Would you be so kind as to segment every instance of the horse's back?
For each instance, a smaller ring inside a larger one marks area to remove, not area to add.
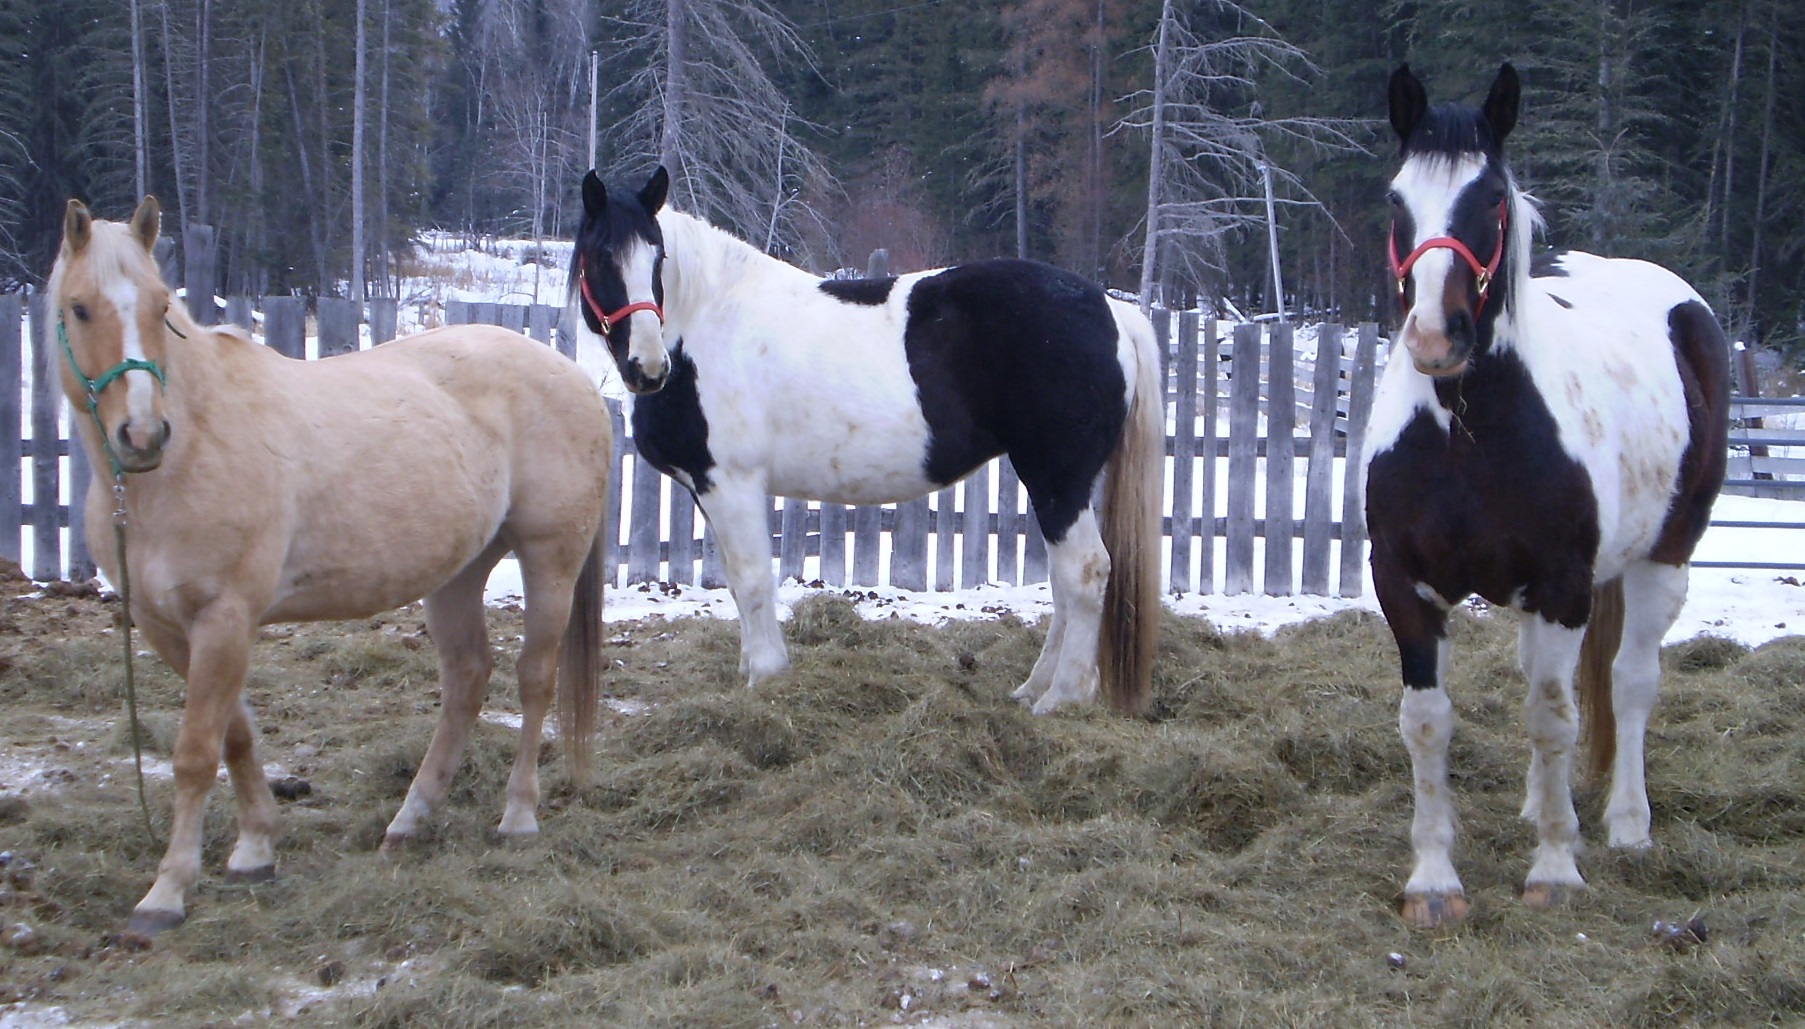
[[[1563,253],[1539,268],[1531,298],[1536,321],[1546,332],[1536,343],[1538,384],[1562,428],[1564,443],[1588,468],[1600,506],[1601,536],[1597,567],[1600,578],[1614,577],[1628,560],[1648,558],[1682,564],[1703,531],[1711,503],[1722,480],[1728,397],[1728,345],[1718,324],[1697,291],[1671,271],[1646,261]]]

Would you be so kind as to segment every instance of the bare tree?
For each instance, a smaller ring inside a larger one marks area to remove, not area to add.
[[[674,205],[725,226],[745,238],[766,241],[773,251],[793,251],[806,258],[807,240],[818,234],[821,219],[808,198],[827,196],[837,189],[824,162],[801,138],[808,124],[797,117],[764,65],[766,60],[813,66],[813,56],[794,28],[768,0],[627,0],[619,14],[604,18],[620,41],[607,59],[626,76],[610,93],[607,102],[631,112],[608,133],[614,145],[607,149],[643,166],[659,160],[672,173]]]
[[[366,139],[367,61],[367,0],[357,0],[355,7],[355,41],[353,103],[353,137],[351,151],[351,204],[352,210],[350,272],[350,298],[360,302],[365,299],[365,283],[364,266],[366,253],[365,150]]]
[[[1361,123],[1351,119],[1311,117],[1265,118],[1257,97],[1260,74],[1303,76],[1317,71],[1302,50],[1278,37],[1272,27],[1231,0],[1209,0],[1197,10],[1214,19],[1207,32],[1194,24],[1183,7],[1165,0],[1155,34],[1155,85],[1137,96],[1135,109],[1117,127],[1147,130],[1150,140],[1147,216],[1142,244],[1141,303],[1151,304],[1160,260],[1176,260],[1184,276],[1197,283],[1220,264],[1220,249],[1226,234],[1254,227],[1266,217],[1262,166],[1270,164],[1279,204],[1321,206],[1295,173],[1271,161],[1270,144],[1285,138],[1325,152],[1362,150],[1355,137]]]

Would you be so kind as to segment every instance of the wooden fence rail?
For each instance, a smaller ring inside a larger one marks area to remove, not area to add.
[[[1358,476],[1376,374],[1385,359],[1377,326],[1315,326],[1222,324],[1192,312],[1155,312],[1155,324],[1166,341],[1168,515],[1165,520],[1168,587],[1176,592],[1361,595],[1365,551]],[[1003,459],[932,495],[902,504],[852,507],[779,498],[769,510],[772,551],[779,575],[849,587],[891,586],[914,591],[962,589],[985,583],[1030,584],[1047,580],[1046,548],[1013,468]],[[0,295],[0,380],[20,387],[0,390],[0,459],[16,474],[0,474],[0,555],[19,560],[29,530],[33,579],[86,578],[95,574],[80,531],[88,474],[84,452],[63,438],[58,383],[28,373],[51,365],[42,295]],[[718,586],[726,584],[710,534],[687,492],[640,462],[618,401],[610,400],[617,449],[606,515],[615,583],[629,585],[660,582]],[[290,357],[328,356],[393,339],[400,320],[394,300],[374,301],[365,310],[345,300],[273,297],[228,299],[224,315]],[[1738,397],[1738,427],[1731,440],[1732,479],[1805,500],[1805,482],[1785,478],[1800,461],[1760,451],[1805,443],[1805,432],[1759,428],[1758,418],[1805,405]],[[445,321],[502,324],[575,354],[563,307],[451,302]]]

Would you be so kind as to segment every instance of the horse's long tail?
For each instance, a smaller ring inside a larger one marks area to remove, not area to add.
[[[1576,692],[1584,726],[1588,768],[1593,777],[1601,776],[1611,768],[1616,752],[1616,724],[1612,699],[1612,665],[1621,642],[1624,613],[1623,581],[1619,578],[1594,588],[1591,616],[1584,635],[1576,679]]]
[[[575,785],[586,785],[590,778],[603,666],[604,626],[603,615],[606,547],[603,534],[599,529],[577,579],[570,618],[561,643],[558,685],[560,737],[564,744],[568,774]]]
[[[1103,695],[1112,708],[1126,713],[1143,714],[1151,703],[1151,681],[1161,606],[1160,555],[1164,444],[1164,408],[1159,346],[1148,320],[1133,306],[1111,301],[1119,331],[1131,339],[1135,360],[1133,396],[1120,442],[1107,466],[1100,535],[1111,561],[1100,628],[1099,659]]]

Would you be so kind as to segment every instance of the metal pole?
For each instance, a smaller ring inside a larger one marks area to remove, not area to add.
[[[1274,291],[1274,309],[1281,323],[1285,320],[1283,304],[1283,289],[1276,226],[1271,170],[1269,164],[1261,160],[1259,167],[1263,177]]]
[[[592,50],[590,57],[590,100],[588,154],[588,168],[592,169],[596,168],[598,89],[598,72],[599,52]]]

